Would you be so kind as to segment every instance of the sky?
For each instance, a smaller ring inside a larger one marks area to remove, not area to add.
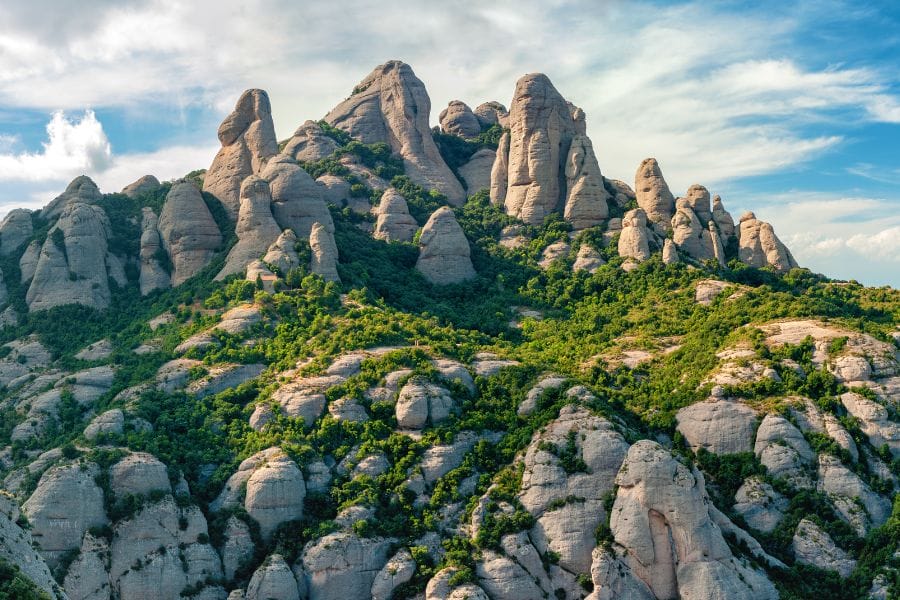
[[[427,87],[432,101],[432,123],[449,100],[461,99],[473,107],[490,99],[509,104],[517,79],[525,73],[545,72],[565,98],[583,108],[603,175],[631,183],[641,159],[656,156],[674,195],[699,182],[721,197],[736,220],[747,209],[771,223],[802,265],[835,278],[900,287],[900,7],[895,2],[820,0],[802,2],[537,0],[432,2],[348,0],[301,2],[294,0],[11,0],[0,4],[0,215],[15,207],[39,208],[54,198],[75,175],[89,174],[105,192],[113,192],[148,172],[165,181],[208,166],[218,148],[216,128],[245,88],[267,89],[279,139],[287,138],[304,120],[321,118],[377,65],[392,58],[407,61]]]

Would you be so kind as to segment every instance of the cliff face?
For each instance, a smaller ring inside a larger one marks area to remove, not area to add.
[[[676,199],[654,158],[642,161],[632,188],[603,174],[581,110],[565,100],[544,75],[529,74],[518,81],[509,113],[497,101],[470,107],[456,100],[440,116],[441,131],[429,130],[427,92],[408,66],[394,60],[379,67],[322,121],[307,121],[278,149],[266,93],[246,91],[218,131],[223,146],[200,186],[197,173],[171,183],[144,176],[118,194],[104,194],[81,176],[41,212],[12,211],[0,225],[0,556],[55,597],[84,600],[199,598],[205,600],[333,599],[520,600],[822,597],[838,588],[849,597],[889,597],[896,567],[878,545],[895,544],[900,432],[900,295],[794,271],[797,262],[769,225],[748,212],[736,225],[719,197],[697,183]]]

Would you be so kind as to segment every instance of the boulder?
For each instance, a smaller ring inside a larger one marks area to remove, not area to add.
[[[856,529],[862,538],[871,527],[878,527],[884,524],[891,514],[891,501],[876,493],[855,473],[842,464],[839,459],[829,454],[823,453],[818,456],[818,491],[826,494],[832,499],[839,514]],[[860,506],[864,509],[860,512]]]
[[[5,256],[12,254],[22,246],[25,242],[29,240],[33,232],[32,215],[31,211],[24,209],[14,209],[7,213],[0,224],[0,255]]]
[[[293,269],[300,266],[300,260],[297,252],[295,249],[298,239],[293,230],[285,229],[271,245],[263,258],[263,262],[277,269],[278,273],[283,276]]]
[[[767,483],[763,482],[759,477],[751,477],[745,480],[735,495],[734,511],[743,517],[749,526],[765,533],[771,533],[776,527],[782,518],[789,505],[789,500],[777,492]]]
[[[491,198],[494,203],[503,205],[507,213],[532,225],[540,225],[549,214],[561,211],[568,191],[563,188],[568,157],[573,137],[578,133],[584,133],[582,122],[580,128],[573,115],[573,109],[554,87],[547,76],[542,74],[527,74],[517,81],[509,117],[510,132],[500,144],[492,173]],[[586,189],[589,194],[593,188],[594,178],[589,176]],[[578,156],[587,158],[585,150]],[[579,162],[576,157],[572,161],[575,166]]]
[[[664,264],[669,265],[678,263],[680,260],[676,246],[673,240],[667,238],[664,242],[662,254],[662,260]]]
[[[319,187],[326,203],[335,205],[339,207],[343,207],[345,203],[350,197],[350,183],[344,178],[329,174],[325,174],[316,179],[316,183]]]
[[[735,225],[731,214],[725,209],[720,196],[716,194],[713,198],[712,213],[712,218],[722,238],[723,245],[727,246],[730,241],[735,238]]]
[[[540,267],[546,269],[550,267],[554,263],[566,259],[569,255],[571,248],[570,244],[565,241],[557,241],[547,246],[542,252],[541,259],[538,263]]]
[[[122,189],[121,193],[133,199],[134,199],[144,194],[158,189],[161,185],[158,179],[152,175],[145,175],[130,184],[129,184]]]
[[[226,580],[232,580],[239,569],[253,559],[255,547],[248,524],[233,515],[228,518],[225,526],[224,537],[224,542],[221,549],[223,569]]]
[[[647,226],[647,217],[643,209],[638,208],[627,212],[622,220],[622,229],[618,242],[618,252],[620,256],[641,262],[651,257],[649,242],[651,234]]]
[[[232,220],[237,218],[240,206],[240,193],[243,180],[251,175],[260,173],[267,160],[278,153],[278,144],[276,140],[269,99],[265,91],[257,89],[251,89],[244,92],[239,99],[233,112],[228,115],[219,127],[218,136],[222,146],[205,175],[203,186],[203,191],[211,193],[221,201]]]
[[[890,419],[889,413],[886,407],[855,392],[846,392],[840,398],[842,403],[850,415],[859,420],[860,427],[867,437],[871,445],[875,448],[881,448],[884,444],[888,447],[894,457],[900,457],[900,425],[894,421]]]
[[[316,162],[331,155],[339,147],[337,142],[325,133],[319,123],[308,119],[295,131],[282,150],[282,154],[301,162]]]
[[[446,389],[430,383],[417,381],[410,381],[400,390],[395,409],[398,426],[402,429],[415,430],[422,429],[430,418],[432,424],[436,424],[446,419],[455,407],[455,403],[451,395]]]
[[[399,61],[390,61],[377,67],[354,88],[354,93],[325,116],[325,121],[364,143],[386,143],[403,160],[405,173],[413,182],[441,193],[453,204],[461,204],[466,197],[462,187],[441,157],[432,137],[429,121],[431,105],[425,86],[415,75],[409,66]]]
[[[440,285],[457,283],[474,278],[476,274],[471,262],[469,243],[452,210],[448,207],[441,207],[432,214],[422,231],[419,242],[419,256],[416,267],[430,282]]]
[[[490,101],[481,104],[477,107],[473,111],[476,118],[479,122],[482,128],[494,125],[499,125],[502,127],[507,127],[509,114],[506,108],[501,103],[494,101]]]
[[[150,453],[133,453],[124,458],[110,468],[110,488],[117,497],[121,498],[128,494],[138,496],[147,495],[155,491],[171,492],[171,487],[166,466]]]
[[[337,270],[338,252],[333,233],[329,232],[325,226],[317,222],[312,225],[309,241],[311,252],[310,271],[320,275],[327,281],[341,282]]]
[[[387,241],[395,241],[408,242],[412,240],[415,233],[418,229],[418,224],[410,214],[406,200],[395,188],[391,187],[383,192],[379,205],[374,209],[377,216],[374,233],[374,237]]]
[[[608,201],[612,201],[612,197],[605,187],[603,178],[590,140],[585,134],[576,134],[572,139],[565,165],[566,189],[566,197],[563,215],[576,231],[596,226],[604,221],[609,215]]]
[[[799,266],[787,247],[779,240],[770,224],[763,221],[757,220],[753,212],[747,212],[740,219],[738,238],[739,243],[738,256],[741,261],[753,267],[761,267],[770,266],[779,272],[786,272]]]
[[[101,208],[78,201],[71,201],[66,204],[43,245],[26,298],[31,312],[74,303],[98,309],[105,309],[110,301],[107,243],[110,232],[109,219]]]
[[[221,280],[230,275],[244,272],[247,266],[251,261],[261,258],[282,233],[272,214],[271,208],[272,198],[268,183],[260,177],[251,175],[242,182],[240,190],[240,207],[235,230],[238,240],[229,252],[224,266],[214,279]]]
[[[89,440],[94,440],[101,435],[119,435],[123,433],[125,420],[123,411],[119,409],[112,409],[102,413],[93,419],[84,431],[83,436]]]
[[[160,262],[164,252],[158,228],[158,217],[151,208],[145,206],[142,210],[142,230],[140,242],[140,278],[139,283],[142,296],[146,295],[155,290],[167,288],[171,285],[171,275]],[[169,262],[168,256],[165,256],[165,262]]]
[[[663,176],[657,160],[653,158],[647,158],[642,161],[638,168],[635,178],[635,192],[638,206],[644,210],[650,222],[654,224],[658,231],[666,230],[671,226],[671,222],[675,212],[675,200]]]
[[[491,185],[491,173],[493,165],[496,159],[496,151],[489,148],[481,148],[472,155],[466,163],[458,168],[459,175],[465,183],[467,193],[469,197],[482,190],[489,190]]]
[[[407,548],[402,548],[389,560],[376,576],[372,584],[371,595],[371,600],[391,600],[395,588],[411,580],[418,566]]]
[[[481,132],[481,124],[469,106],[463,102],[458,100],[452,100],[444,110],[439,114],[439,121],[442,133],[455,135],[466,138],[473,138],[478,136]]]
[[[336,532],[307,543],[297,567],[298,578],[308,591],[308,598],[318,600],[346,600],[350,598],[369,598],[373,583],[387,561],[393,540],[381,538],[361,538],[349,532]]]
[[[36,239],[29,243],[19,261],[20,273],[21,273],[20,282],[25,283],[31,281],[35,273],[40,256],[42,246]]]
[[[716,259],[716,253],[709,229],[693,210],[684,198],[679,198],[676,204],[676,211],[671,223],[672,236],[673,241],[680,251],[696,260],[701,261]]]
[[[314,223],[319,222],[330,232],[334,231],[333,221],[324,199],[322,187],[318,184],[294,161],[282,154],[269,160],[260,176],[268,182],[271,193],[271,211],[280,229],[292,229],[299,238],[308,240]]]
[[[300,519],[303,514],[303,504],[306,493],[305,484],[302,473],[294,461],[281,451],[280,453],[270,453],[262,464],[258,465],[247,480],[244,506],[248,514],[259,523],[261,536],[268,542],[279,525],[286,522]]]
[[[841,549],[837,547],[830,536],[809,519],[802,519],[798,525],[792,540],[792,550],[798,563],[814,566],[821,569],[834,571],[843,577],[848,577],[856,565],[856,561],[852,559]]]
[[[65,191],[58,196],[41,210],[39,214],[42,219],[47,220],[51,220],[61,215],[68,204],[75,202],[90,204],[96,203],[102,199],[102,195],[96,184],[88,176],[82,175],[72,180],[68,185]]]
[[[753,447],[754,433],[757,418],[755,412],[745,404],[734,400],[712,398],[680,409],[676,415],[677,429],[695,452],[702,448],[716,454],[725,454],[751,451]]]
[[[590,273],[594,273],[602,266],[606,263],[598,251],[586,244],[581,244],[573,266],[573,271],[586,271]]]
[[[245,598],[249,600],[301,600],[297,582],[290,568],[281,555],[273,554],[254,573],[248,585]]]
[[[170,258],[172,265],[172,285],[177,286],[195,275],[207,265],[222,244],[222,235],[199,190],[192,182],[182,180],[174,184],[168,194],[159,218],[158,228],[163,246]]]
[[[615,481],[618,487],[610,521],[610,527],[623,564],[659,598],[707,599],[714,598],[779,598],[778,593],[764,573],[747,565],[733,556],[716,521],[717,512],[707,496],[702,475],[697,470],[693,473],[658,444],[649,440],[640,440],[631,447]]]
[[[41,477],[35,490],[23,505],[22,511],[30,521],[32,537],[50,566],[54,566],[66,552],[80,548],[84,533],[92,527],[105,525],[108,521],[103,508],[103,493],[94,480],[100,473],[99,468],[92,463],[61,465],[50,468]]]

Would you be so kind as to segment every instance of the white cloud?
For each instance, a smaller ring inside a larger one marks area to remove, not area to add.
[[[93,111],[87,110],[80,119],[69,120],[63,111],[54,112],[46,128],[48,138],[40,152],[33,153],[25,152],[0,154],[0,180],[15,180],[38,181],[71,177],[83,172],[97,172],[105,170],[111,163],[112,154],[111,147],[103,128]]]

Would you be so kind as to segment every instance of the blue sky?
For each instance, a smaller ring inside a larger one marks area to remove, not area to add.
[[[427,86],[433,103],[432,122],[448,101],[459,98],[473,106],[492,98],[508,104],[517,78],[526,72],[546,72],[563,95],[586,111],[590,135],[605,175],[632,183],[636,166],[647,156],[657,157],[674,194],[698,182],[720,195],[735,218],[748,208],[772,224],[803,265],[831,276],[900,288],[900,9],[892,2],[618,2],[614,1],[368,2],[301,3],[291,0],[151,0],[105,1],[33,0],[0,4],[0,214],[15,206],[39,207],[51,200],[75,174],[91,174],[104,191],[115,191],[147,172],[169,179],[209,164],[217,148],[216,128],[243,89],[257,86],[269,91],[278,135],[284,139],[307,118],[320,118],[377,64],[393,57],[408,62]]]

